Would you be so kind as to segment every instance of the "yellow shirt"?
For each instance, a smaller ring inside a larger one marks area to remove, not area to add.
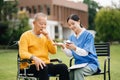
[[[46,64],[51,62],[50,61],[48,54],[49,56],[49,53],[55,54],[57,50],[57,47],[53,45],[53,42],[52,41],[47,39],[44,35],[41,34],[40,37],[37,36],[30,30],[25,32],[21,35],[19,43],[19,54],[21,59],[31,59],[29,58],[33,55],[43,60]],[[28,66],[25,64],[24,63],[21,67],[22,68],[26,67],[25,66]],[[22,67],[23,65],[25,67],[23,67]]]

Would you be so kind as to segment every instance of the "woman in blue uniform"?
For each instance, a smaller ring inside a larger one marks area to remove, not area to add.
[[[78,16],[78,15],[73,14],[69,16],[67,20],[68,26],[68,28],[72,30],[74,32],[71,36],[70,34],[69,41],[64,44],[57,44],[55,45],[61,46],[63,51],[67,56],[72,57],[75,59],[75,65],[80,64],[88,63],[87,64],[87,65],[82,68],[78,68],[70,70],[69,74],[70,76],[70,80],[84,80],[84,76],[87,75],[91,75],[95,73],[99,70],[99,65],[95,49],[94,43],[94,39],[93,35],[86,30],[81,24],[80,19]]]

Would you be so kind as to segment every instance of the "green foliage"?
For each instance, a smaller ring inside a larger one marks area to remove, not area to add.
[[[0,36],[1,34],[0,39],[0,45],[9,45],[7,46],[5,47],[8,48],[8,46],[14,43],[12,42],[14,41],[18,41],[22,33],[29,29],[30,29],[30,27],[28,23],[29,18],[27,14],[25,13],[27,12],[22,12],[21,14],[21,11],[18,15],[18,19],[17,19],[13,21],[8,21],[8,23],[7,23],[3,21],[4,22],[3,26],[1,23],[0,26]]]
[[[88,17],[89,21],[88,19],[89,23],[89,25],[88,29],[92,30],[96,29],[95,28],[94,20],[97,12],[97,9],[101,8],[99,6],[95,1],[91,0],[85,0],[82,2],[88,5],[88,10],[89,16]]]
[[[13,1],[8,1],[0,0],[0,45],[4,45],[9,43],[9,39],[10,41],[11,37],[13,34],[12,35],[15,26],[13,20],[12,22],[13,18],[15,21],[16,17],[16,14],[18,9],[17,8],[17,0]]]
[[[8,42],[12,44],[13,41],[18,41],[22,33],[25,32],[25,31],[30,29],[30,27],[28,23],[29,19],[29,18],[26,11],[21,12],[21,10],[18,14],[18,22],[15,23],[17,23],[13,29],[13,31],[11,39],[11,40]]]
[[[0,21],[7,21],[9,16],[9,18],[12,18],[13,17],[16,12],[17,14],[17,9],[18,11],[17,6],[17,1],[8,1],[0,0]]]
[[[96,38],[98,41],[102,41],[100,40],[105,41],[111,41],[109,42],[114,41],[120,41],[120,35],[119,37],[120,31],[120,26],[119,28],[120,24],[119,22],[120,20],[120,11],[119,11],[115,9],[108,8],[104,8],[102,9],[97,13],[95,21],[96,27],[97,28],[95,28],[97,33]]]
[[[9,22],[0,22],[0,43],[1,45],[6,44],[7,44],[9,39],[10,39],[12,30],[9,26],[9,24],[8,26]]]

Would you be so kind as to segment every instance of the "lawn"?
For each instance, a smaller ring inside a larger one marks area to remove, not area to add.
[[[16,60],[17,62],[17,56],[16,58],[17,54],[17,50],[0,50],[0,80],[16,80],[17,68],[17,64]],[[120,53],[120,45],[111,45],[111,80],[120,80],[119,78],[120,74],[119,67],[120,69],[120,63],[119,65],[120,57],[119,59]],[[61,50],[62,49],[58,48],[58,53],[55,55],[50,55],[51,58],[60,58],[63,62],[64,63],[68,65],[69,65],[69,58],[65,56],[65,54],[61,52]],[[97,76],[95,77],[87,77],[86,80],[100,80],[104,80],[100,78],[102,78],[102,76]],[[51,78],[51,80],[54,80],[54,78]]]

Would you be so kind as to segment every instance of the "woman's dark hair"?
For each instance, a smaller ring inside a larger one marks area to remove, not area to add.
[[[71,19],[75,21],[79,21],[80,20],[79,16],[75,14],[71,14],[67,19],[67,23],[69,20],[70,19]],[[80,26],[83,27],[81,23],[80,21]]]

